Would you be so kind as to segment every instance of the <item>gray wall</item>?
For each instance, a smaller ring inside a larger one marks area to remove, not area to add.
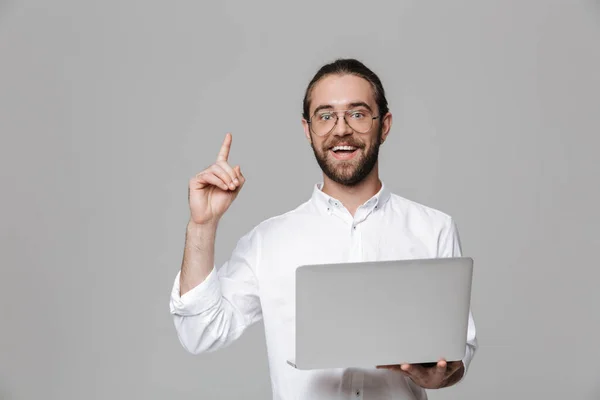
[[[460,228],[465,253],[477,259],[472,302],[481,345],[467,380],[458,387],[431,393],[431,399],[600,399],[600,333],[598,251],[600,244],[600,170],[597,159],[600,143],[600,4],[596,1],[551,0],[323,2],[197,2],[121,1],[87,2],[72,0],[38,1],[4,1],[0,3],[0,130],[1,212],[0,291],[0,399],[209,399],[268,398],[270,392],[262,326],[257,325],[230,348],[211,355],[192,357],[179,346],[168,310],[168,295],[181,258],[187,212],[187,179],[213,161],[225,132],[233,131],[232,162],[241,164],[249,182],[220,226],[216,261],[223,262],[240,236],[263,219],[287,211],[306,199],[321,176],[300,126],[301,92],[319,65],[340,56],[359,57],[382,76],[396,121],[382,152],[382,177],[394,192],[453,214]]]

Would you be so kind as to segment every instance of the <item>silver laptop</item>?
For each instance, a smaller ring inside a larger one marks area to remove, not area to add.
[[[465,356],[473,269],[473,259],[469,257],[447,258],[309,265],[299,266],[296,271],[296,305],[295,358],[286,361],[297,369],[355,368],[373,368],[379,365],[410,363],[433,363],[444,357],[447,361],[461,360]]]

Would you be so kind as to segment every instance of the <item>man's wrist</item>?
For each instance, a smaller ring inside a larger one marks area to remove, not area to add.
[[[187,227],[187,231],[192,233],[205,231],[207,232],[216,231],[219,221],[217,220],[211,221],[203,224],[195,223],[191,218],[188,222]]]
[[[187,246],[195,250],[204,251],[212,251],[215,241],[218,224],[218,221],[205,224],[197,224],[190,220],[186,228]]]

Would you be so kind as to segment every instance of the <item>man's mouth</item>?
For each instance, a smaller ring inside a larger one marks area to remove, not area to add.
[[[354,146],[347,145],[343,145],[341,146],[335,146],[330,149],[331,154],[332,153],[333,157],[339,160],[348,160],[353,158],[357,153],[358,147]]]

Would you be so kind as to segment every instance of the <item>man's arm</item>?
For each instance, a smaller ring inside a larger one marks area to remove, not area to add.
[[[214,264],[214,235],[209,231],[192,229],[192,233],[188,232],[182,267],[174,282],[171,294],[170,309],[180,342],[187,351],[193,354],[214,351],[225,347],[241,336],[247,328],[262,318],[262,310],[260,304],[256,271],[258,260],[258,233],[254,229],[242,237],[237,243],[230,257],[219,270]]]
[[[180,295],[183,295],[204,281],[210,273],[214,267],[214,253],[217,224],[213,223],[205,225],[200,225],[190,221],[187,226],[183,258],[180,276]]]
[[[190,352],[195,354],[208,351],[213,351],[226,346],[239,337],[246,328],[262,317],[258,292],[256,273],[258,244],[254,230],[240,239],[229,261],[218,272],[214,265],[214,247],[218,222],[236,198],[245,182],[245,178],[239,166],[232,167],[227,163],[233,136],[227,134],[219,151],[216,162],[189,180],[188,199],[190,207],[190,221],[187,226],[184,253],[182,265],[173,285],[170,302],[170,309],[181,344]]]
[[[441,231],[438,244],[438,257],[463,257],[461,239],[457,227],[453,219],[449,217],[447,223]],[[452,376],[448,380],[445,386],[450,386],[455,384],[462,380],[466,375],[471,362],[478,347],[476,333],[476,329],[472,313],[473,312],[469,311],[466,350],[465,355],[462,360],[463,366]]]

